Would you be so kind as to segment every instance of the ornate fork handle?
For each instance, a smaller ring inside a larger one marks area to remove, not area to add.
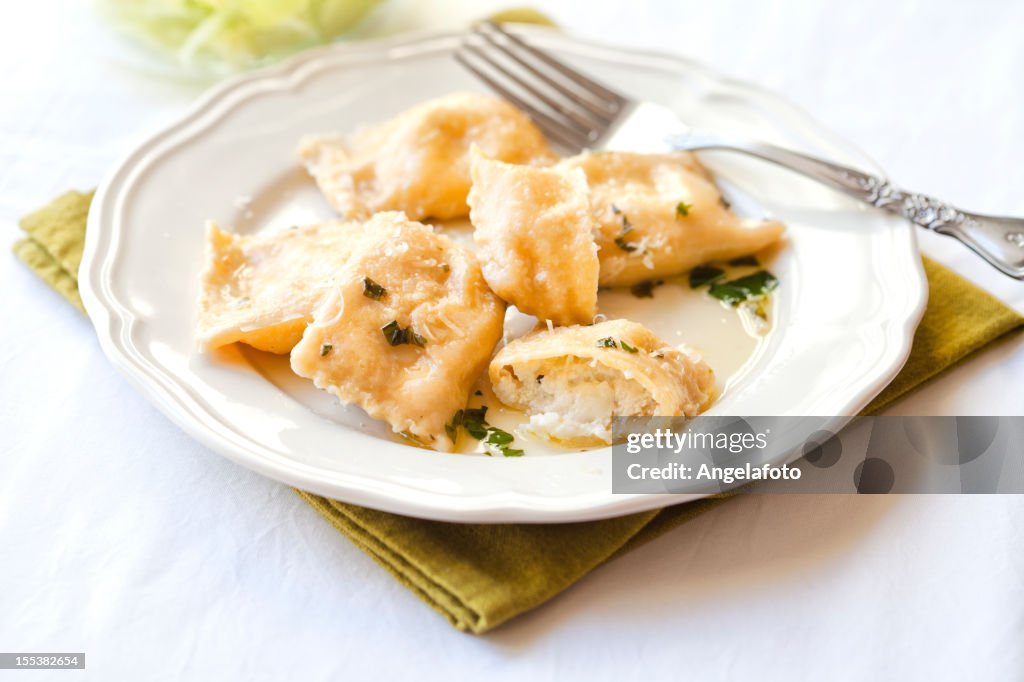
[[[1006,217],[986,216],[966,212],[938,199],[896,187],[888,180],[855,169],[773,145],[760,142],[693,134],[673,137],[668,140],[673,148],[681,150],[722,149],[742,152],[785,167],[823,183],[873,206],[901,215],[921,227],[956,238],[1006,275],[1024,280],[1024,220]]]

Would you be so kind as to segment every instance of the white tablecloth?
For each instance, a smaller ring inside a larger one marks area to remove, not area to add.
[[[231,464],[190,440],[136,394],[103,358],[88,322],[8,255],[0,258],[0,444],[0,651],[87,651],[86,677],[94,679],[481,679],[933,679],[1022,679],[1024,668],[1024,498],[1009,496],[943,497],[741,497],[590,575],[551,603],[486,637],[460,634],[342,537],[286,488]],[[541,4],[567,28],[603,40],[677,51],[792,97],[833,129],[866,148],[898,181],[980,210],[1024,214],[1024,87],[1024,4],[1011,0],[974,3],[878,0],[775,3],[666,1],[604,3],[566,0]],[[182,110],[198,94],[198,85],[153,77],[111,56],[113,41],[82,6],[70,2],[10,3],[0,27],[0,243],[16,239],[16,217],[67,188],[91,188],[131,141]],[[1018,334],[962,364],[891,410],[919,414],[1024,414],[1024,347]],[[1024,312],[1024,285],[999,276],[956,243],[922,234],[923,249]],[[505,2],[397,3],[409,11],[386,24],[455,25]]]

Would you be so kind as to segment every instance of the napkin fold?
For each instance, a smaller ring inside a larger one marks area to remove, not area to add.
[[[360,507],[298,491],[300,496],[342,533],[461,630],[483,633],[547,601],[601,564],[635,548],[724,502],[726,495],[680,505],[601,521],[541,525],[527,524],[460,524],[416,519]],[[923,259],[930,288],[929,304],[915,335],[911,355],[901,373],[865,410],[875,412],[972,352],[1024,323],[1024,318],[987,293],[937,263]],[[68,192],[19,222],[27,236],[14,245],[16,255],[57,291],[84,312],[76,283],[92,193]]]

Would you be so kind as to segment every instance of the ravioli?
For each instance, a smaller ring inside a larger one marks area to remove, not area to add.
[[[470,146],[475,143],[489,157],[512,163],[549,163],[555,160],[542,135],[525,114],[502,100],[478,94],[458,93],[425,102],[382,124],[361,129],[350,135],[315,136],[304,139],[300,146],[300,156],[329,202],[345,218],[366,218],[378,211],[404,211],[413,221],[429,217],[443,219],[465,216],[468,212],[466,200],[470,187]]]
[[[299,340],[327,286],[343,267],[363,232],[356,223],[334,222],[304,226],[270,234],[239,235],[224,231],[212,220],[207,225],[207,264],[201,282],[198,323],[198,338],[203,347],[210,349],[236,342],[242,342],[261,350],[281,354],[288,353]]]
[[[497,294],[523,312],[558,325],[589,324],[597,313],[598,261],[586,182],[580,170],[565,171],[504,163],[487,159],[474,147],[472,167],[472,188],[468,199],[471,210],[470,217],[485,279]]]
[[[505,404],[530,414],[530,430],[566,444],[580,446],[611,442],[612,416],[693,416],[706,409],[712,399],[714,376],[710,367],[695,353],[685,348],[670,347],[642,324],[618,318],[589,326],[577,326],[538,330],[510,342],[496,354],[489,366],[489,377],[495,394]]]
[[[297,375],[314,380],[314,385],[364,409],[371,417],[387,421],[395,432],[402,432],[435,449],[449,452],[454,446],[444,427],[467,402],[470,387],[484,368],[502,333],[505,304],[488,288],[474,254],[422,224],[410,221],[400,212],[379,213],[363,225],[364,234],[331,291],[314,313],[313,320],[291,353],[291,367]]]
[[[781,222],[741,219],[727,207],[709,174],[690,153],[646,154],[623,152],[587,152],[562,160],[556,167],[563,170],[582,169],[589,184],[600,262],[600,285],[608,287],[633,285],[645,280],[678,274],[704,263],[750,255],[777,241],[785,229]]]

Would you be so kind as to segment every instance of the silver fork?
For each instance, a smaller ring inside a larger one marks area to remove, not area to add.
[[[694,132],[666,107],[647,101],[636,101],[584,75],[494,22],[481,22],[466,37],[454,58],[500,95],[527,113],[548,138],[573,154],[588,148],[650,152],[715,149],[742,152],[798,172],[873,206],[904,216],[916,225],[957,239],[1000,271],[1013,278],[1024,280],[1024,219],[968,213],[938,199],[899,188],[886,179],[816,157],[757,141]]]

